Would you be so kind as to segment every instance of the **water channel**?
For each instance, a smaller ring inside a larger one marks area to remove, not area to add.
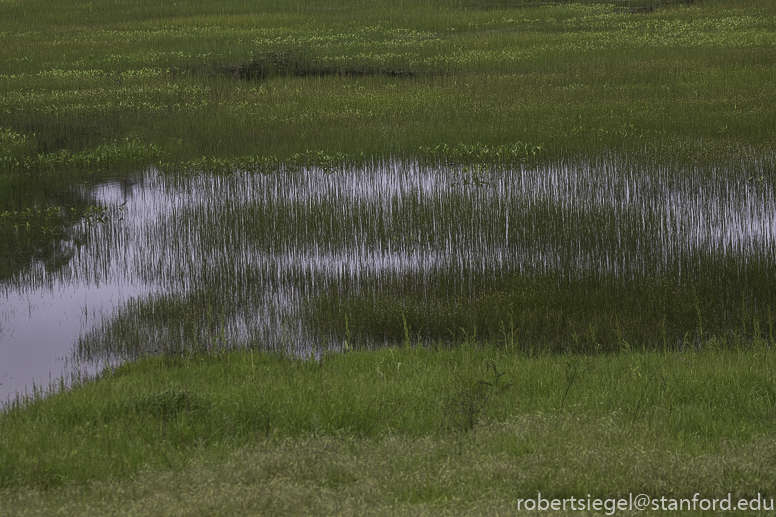
[[[460,275],[462,296],[475,295],[479,285],[466,281],[467,271],[497,278],[505,274],[620,277],[669,274],[681,276],[686,257],[698,252],[723,256],[742,266],[752,259],[776,265],[776,206],[773,185],[762,176],[765,165],[733,173],[728,170],[677,170],[610,157],[594,163],[561,163],[544,168],[475,166],[426,167],[402,163],[336,171],[301,169],[265,173],[162,175],[152,167],[122,180],[74,188],[73,194],[103,209],[99,217],[76,220],[58,244],[70,251],[54,268],[34,256],[23,259],[30,265],[0,284],[0,401],[74,377],[87,375],[148,353],[181,353],[188,345],[212,352],[220,347],[286,345],[302,352],[317,348],[319,338],[305,321],[303,305],[323,291],[356,290],[407,276],[421,292],[441,274]]]

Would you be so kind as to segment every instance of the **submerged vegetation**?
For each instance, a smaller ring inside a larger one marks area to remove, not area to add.
[[[0,346],[8,345],[16,313],[35,312],[29,293],[74,291],[118,286],[97,302],[114,307],[96,315],[84,297],[81,334],[65,337],[73,361],[108,367],[93,381],[51,397],[16,398],[0,416],[0,513],[48,494],[39,512],[67,503],[82,514],[119,512],[91,501],[138,478],[152,486],[168,470],[194,481],[169,497],[196,492],[232,464],[258,485],[288,485],[262,510],[327,513],[310,500],[290,504],[300,494],[323,488],[350,497],[348,507],[359,513],[370,501],[389,514],[393,504],[476,504],[484,487],[504,506],[517,489],[580,496],[646,491],[676,497],[721,489],[749,499],[774,487],[774,472],[760,460],[773,455],[772,421],[776,398],[772,375],[776,304],[776,112],[771,106],[776,67],[776,4],[770,0],[591,0],[544,2],[521,0],[339,0],[116,2],[0,1],[0,297]],[[392,446],[400,455],[378,475],[360,467]],[[365,478],[391,483],[384,497],[362,485]],[[297,444],[304,449],[298,468],[285,467]],[[459,461],[463,469],[414,468]],[[305,475],[322,453],[330,463]],[[409,467],[413,483],[398,480]],[[352,499],[355,486],[369,501]]]

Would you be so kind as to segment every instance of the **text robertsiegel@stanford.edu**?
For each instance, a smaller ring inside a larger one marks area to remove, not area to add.
[[[720,498],[701,497],[698,492],[690,498],[651,497],[645,494],[634,495],[630,493],[628,497],[612,498],[595,498],[588,494],[586,498],[544,498],[539,492],[536,498],[523,498],[517,499],[518,510],[537,511],[604,511],[608,515],[613,515],[618,511],[670,511],[674,510],[681,511],[695,510],[740,511],[744,510],[757,511],[774,511],[774,498],[763,498],[760,493],[753,499],[733,499],[731,494]]]

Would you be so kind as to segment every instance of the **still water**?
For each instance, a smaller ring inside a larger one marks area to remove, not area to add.
[[[500,169],[488,166],[432,168],[400,163],[335,172],[313,169],[281,171],[273,174],[249,174],[166,176],[151,168],[131,178],[76,189],[76,195],[106,209],[98,219],[78,220],[60,245],[68,249],[67,259],[54,268],[35,263],[0,285],[0,401],[76,376],[84,376],[147,353],[183,353],[187,347],[210,352],[230,346],[289,347],[303,353],[319,346],[300,308],[322,291],[354,291],[410,275],[420,291],[442,274],[461,274],[460,292],[474,296],[480,287],[466,280],[468,271],[495,277],[511,272],[532,275],[634,277],[670,271],[679,276],[689,264],[683,259],[699,251],[726,256],[739,265],[753,259],[776,262],[776,206],[773,187],[757,166],[735,172],[710,169],[691,171],[635,164],[615,157],[594,163],[561,163],[552,167]]]

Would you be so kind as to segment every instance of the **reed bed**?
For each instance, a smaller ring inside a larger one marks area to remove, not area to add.
[[[764,177],[772,168],[701,167],[692,172],[613,156],[596,163],[566,163],[551,167],[536,162],[531,146],[512,146],[512,150],[469,147],[425,150],[441,166],[397,163],[360,169],[294,168],[271,174],[247,173],[180,178],[175,186],[160,176],[148,180],[143,204],[126,206],[120,223],[93,226],[90,239],[100,243],[72,264],[86,282],[96,274],[125,278],[126,283],[146,282],[157,295],[131,301],[109,322],[83,337],[78,348],[84,360],[109,359],[161,351],[176,354],[256,343],[278,350],[319,353],[323,349],[369,348],[400,343],[424,344],[482,339],[531,349],[593,353],[645,347],[675,349],[749,344],[774,338],[774,193]],[[477,155],[501,152],[506,161],[479,163]],[[151,221],[145,215],[149,210],[159,215]]]
[[[773,338],[774,247],[773,118],[766,101],[773,80],[774,10],[770,2],[701,2],[417,3],[262,4],[260,13],[235,3],[212,6],[195,2],[179,9],[137,2],[117,10],[74,2],[66,18],[56,20],[6,1],[2,28],[4,69],[0,79],[3,234],[12,245],[1,256],[6,289],[114,279],[143,284],[144,295],[129,300],[112,319],[82,335],[78,349],[84,358],[129,357],[162,350],[174,353],[251,342],[301,349],[368,347],[407,341],[454,343],[475,336],[553,350],[609,351],[632,347],[698,347],[707,342],[744,343]],[[138,185],[139,204],[110,204],[98,194],[107,182],[142,177],[160,196]],[[89,30],[67,18],[75,13],[89,23]]]

